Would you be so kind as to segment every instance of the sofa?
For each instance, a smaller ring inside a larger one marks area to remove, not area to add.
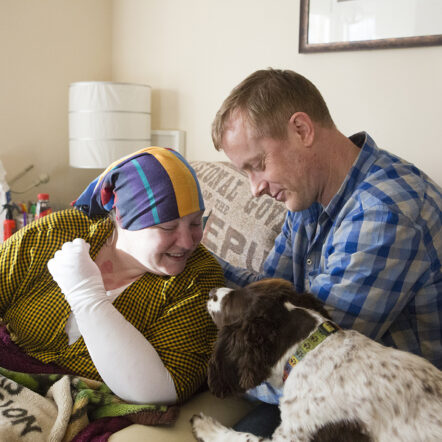
[[[200,183],[206,206],[205,216],[209,216],[204,230],[203,243],[213,252],[235,265],[257,271],[261,270],[264,259],[273,246],[275,238],[280,231],[285,217],[286,210],[284,205],[267,196],[256,198],[251,194],[247,177],[228,162],[212,162],[194,161],[190,163],[195,170]],[[165,441],[169,442],[174,441],[181,442],[194,441],[189,420],[193,414],[201,412],[214,417],[226,426],[231,426],[250,411],[257,405],[238,397],[219,399],[206,390],[198,393],[180,407],[178,418],[172,426],[147,426],[134,424],[115,433],[109,438],[110,442],[152,441],[159,442]]]

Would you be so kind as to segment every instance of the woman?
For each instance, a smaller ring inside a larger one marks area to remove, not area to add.
[[[12,236],[0,249],[0,315],[8,327],[15,341],[27,354],[47,363],[52,362],[76,374],[104,381],[113,392],[126,401],[142,403],[171,403],[187,399],[202,384],[216,330],[206,310],[208,290],[224,283],[221,269],[209,252],[201,245],[203,200],[195,173],[181,155],[170,149],[151,147],[139,151],[112,164],[93,182],[73,204],[75,208],[51,214],[29,225]]]

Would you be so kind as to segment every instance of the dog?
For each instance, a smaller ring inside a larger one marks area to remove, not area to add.
[[[208,383],[211,393],[221,398],[230,395],[239,395],[267,380],[275,389],[284,389],[280,401],[281,423],[272,436],[272,441],[379,441],[442,442],[442,372],[424,358],[379,344],[356,331],[340,329],[330,318],[322,303],[309,293],[298,294],[288,281],[280,279],[265,279],[236,290],[225,288],[214,289],[209,293],[208,310],[218,329],[218,335],[208,367]],[[264,441],[252,434],[237,432],[202,414],[192,416],[191,422],[193,434],[198,441]]]

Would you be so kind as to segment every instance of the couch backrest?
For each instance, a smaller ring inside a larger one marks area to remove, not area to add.
[[[273,246],[276,236],[280,233],[286,212],[285,205],[266,195],[256,199],[251,193],[248,179],[246,175],[239,171],[232,165],[226,162],[214,162],[192,161],[190,163],[196,172],[201,186],[206,208],[205,214],[211,213],[206,225],[203,239],[203,243],[212,251],[234,265],[245,267],[251,270],[260,271],[264,260]]]

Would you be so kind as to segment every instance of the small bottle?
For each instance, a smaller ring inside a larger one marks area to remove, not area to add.
[[[3,207],[6,211],[6,218],[3,222],[3,241],[6,241],[16,230],[16,223],[13,217],[13,210],[14,206],[9,204],[5,204]]]
[[[39,193],[37,196],[37,202],[35,215],[35,219],[38,219],[43,217],[53,212],[52,211],[52,210],[49,203],[49,194],[45,193]]]

